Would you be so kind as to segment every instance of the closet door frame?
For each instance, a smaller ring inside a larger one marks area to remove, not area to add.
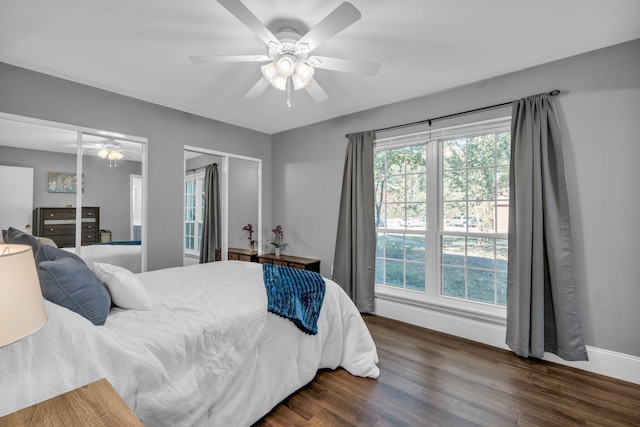
[[[76,154],[76,176],[81,177],[83,165],[83,148],[82,144],[83,138],[83,134],[90,135],[98,135],[105,138],[110,137],[141,144],[141,149],[142,201],[141,253],[141,271],[145,272],[147,268],[147,205],[148,183],[148,138],[130,135],[126,135],[107,130],[97,129],[44,120],[0,112],[0,120],[7,120],[40,126],[66,130],[76,132],[77,137],[76,142],[77,149]],[[82,213],[82,191],[76,191],[76,252],[79,256],[82,250],[81,241]]]
[[[214,155],[222,158],[220,174],[220,182],[221,202],[222,206],[221,213],[221,260],[228,260],[229,236],[229,171],[229,160],[231,158],[256,162],[258,167],[257,176],[258,190],[258,208],[257,241],[258,253],[260,255],[262,239],[262,159],[239,155],[231,153],[185,145],[183,151],[197,152],[195,153]],[[186,159],[182,170],[186,171]]]

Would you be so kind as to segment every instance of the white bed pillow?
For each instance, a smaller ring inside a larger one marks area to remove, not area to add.
[[[130,271],[121,267],[105,263],[94,263],[92,267],[93,271],[100,280],[105,283],[111,295],[112,301],[116,306],[126,309],[137,310],[151,310],[152,306],[150,296],[139,279]]]

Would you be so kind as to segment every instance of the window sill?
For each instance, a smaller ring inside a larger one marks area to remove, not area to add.
[[[451,303],[448,299],[443,298],[435,299],[417,299],[409,297],[377,287],[375,293],[376,298],[400,304],[404,304],[422,309],[484,323],[502,327],[506,326],[506,309],[497,307],[486,306],[487,310],[465,307]]]

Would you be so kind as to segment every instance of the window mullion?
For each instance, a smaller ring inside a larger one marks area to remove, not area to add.
[[[440,254],[438,242],[440,225],[440,217],[441,193],[439,175],[440,171],[439,148],[439,142],[436,138],[427,142],[426,151],[427,156],[426,163],[427,170],[426,175],[427,186],[426,211],[427,222],[426,227],[426,258],[425,263],[426,267],[425,288],[425,296],[432,298],[439,296],[439,282],[440,276],[439,272]]]

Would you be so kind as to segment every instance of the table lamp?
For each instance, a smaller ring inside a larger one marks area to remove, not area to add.
[[[39,330],[47,321],[39,280],[31,247],[27,245],[11,244],[0,244],[0,347],[13,343]]]

